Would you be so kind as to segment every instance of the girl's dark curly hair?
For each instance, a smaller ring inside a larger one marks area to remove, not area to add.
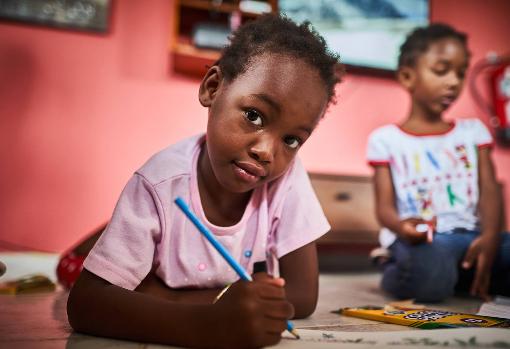
[[[416,63],[417,57],[428,50],[430,43],[446,38],[453,38],[459,40],[465,48],[469,57],[469,52],[467,46],[467,35],[454,29],[454,28],[446,24],[436,23],[425,27],[417,28],[408,35],[405,41],[400,48],[400,53],[398,61],[398,68],[405,66],[413,67]]]
[[[230,44],[223,49],[220,59],[216,63],[220,68],[226,80],[231,81],[241,74],[245,72],[255,56],[267,53],[284,54],[303,60],[318,71],[326,86],[329,102],[335,102],[335,85],[340,81],[343,71],[343,67],[340,63],[338,54],[329,51],[325,41],[315,30],[307,20],[299,25],[282,14],[265,14],[254,20],[243,25],[230,36]]]

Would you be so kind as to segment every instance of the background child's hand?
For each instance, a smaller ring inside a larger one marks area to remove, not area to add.
[[[490,301],[489,289],[492,265],[496,254],[497,246],[497,242],[493,241],[486,241],[482,236],[473,240],[465,255],[462,265],[463,269],[469,269],[476,264],[475,276],[471,288],[471,294],[474,296],[478,296],[487,301]]]
[[[416,229],[417,224],[424,224],[428,225],[430,222],[424,220],[420,218],[407,218],[399,222],[399,228],[397,232],[400,238],[404,239],[411,244],[416,244],[425,243],[427,240],[427,232],[421,232]]]
[[[257,277],[251,282],[239,281],[233,284],[214,306],[218,309],[219,318],[214,320],[217,336],[217,343],[221,343],[221,347],[230,348],[255,348],[277,344],[280,340],[282,332],[286,329],[288,319],[292,318],[294,311],[293,306],[286,300],[284,288],[284,280],[280,278],[273,279],[265,273],[258,273]]]

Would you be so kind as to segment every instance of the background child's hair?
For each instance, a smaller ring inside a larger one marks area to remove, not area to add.
[[[249,22],[241,27],[231,35],[229,45],[225,47],[217,64],[220,68],[226,80],[231,81],[244,72],[255,56],[267,53],[283,54],[304,60],[311,66],[317,69],[327,88],[328,100],[334,102],[335,92],[335,85],[340,81],[343,71],[343,67],[340,63],[338,54],[329,51],[325,41],[314,29],[307,20],[299,25],[281,14],[266,14],[253,21]]]
[[[425,27],[417,28],[408,35],[405,41],[400,48],[400,53],[398,61],[398,68],[405,66],[413,67],[415,65],[417,57],[426,51],[431,43],[446,38],[453,38],[459,40],[466,49],[466,52],[469,56],[469,52],[467,48],[467,36],[465,33],[461,32],[446,24],[440,23],[436,23]]]

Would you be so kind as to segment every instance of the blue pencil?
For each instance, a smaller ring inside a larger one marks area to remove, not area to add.
[[[251,277],[247,272],[230,254],[221,244],[201,221],[195,215],[190,209],[183,199],[179,197],[174,200],[176,204],[191,221],[202,234],[213,246],[222,256],[233,269],[235,270],[242,280],[249,281],[253,281]],[[297,338],[299,339],[300,337],[295,330],[293,324],[289,321],[287,321],[287,330]]]

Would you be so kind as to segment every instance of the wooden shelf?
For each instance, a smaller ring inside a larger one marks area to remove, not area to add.
[[[173,70],[177,72],[189,75],[202,77],[206,71],[207,67],[214,63],[220,56],[220,50],[198,48],[193,45],[191,38],[194,28],[197,23],[210,22],[217,24],[228,26],[230,25],[230,14],[236,12],[241,16],[241,24],[253,19],[261,14],[243,11],[242,13],[239,9],[239,0],[235,1],[222,2],[216,6],[212,0],[175,0],[175,6],[173,16],[173,24],[174,28],[172,33],[169,47],[173,60]],[[276,0],[267,0],[273,10],[277,8],[276,4]]]
[[[227,13],[231,13],[239,10],[238,4],[234,3],[222,3],[219,5],[214,5],[213,1],[207,0],[180,0],[180,7],[185,7],[204,10],[220,12]]]
[[[220,52],[213,50],[199,49],[190,44],[184,43],[177,43],[172,50],[173,66],[174,71],[190,76],[201,78],[204,76],[209,66],[210,66],[220,57]]]
[[[260,13],[252,12],[248,11],[240,11],[239,6],[238,3],[222,3],[219,5],[214,5],[213,1],[207,0],[182,0],[180,4],[181,7],[197,9],[201,10],[205,10],[213,12],[231,13],[239,10],[242,16],[249,17],[256,17],[260,15]]]
[[[174,54],[189,56],[195,56],[200,58],[209,60],[213,61],[218,59],[220,55],[220,51],[209,49],[203,49],[197,48],[191,44],[187,43],[176,43],[173,50]]]

